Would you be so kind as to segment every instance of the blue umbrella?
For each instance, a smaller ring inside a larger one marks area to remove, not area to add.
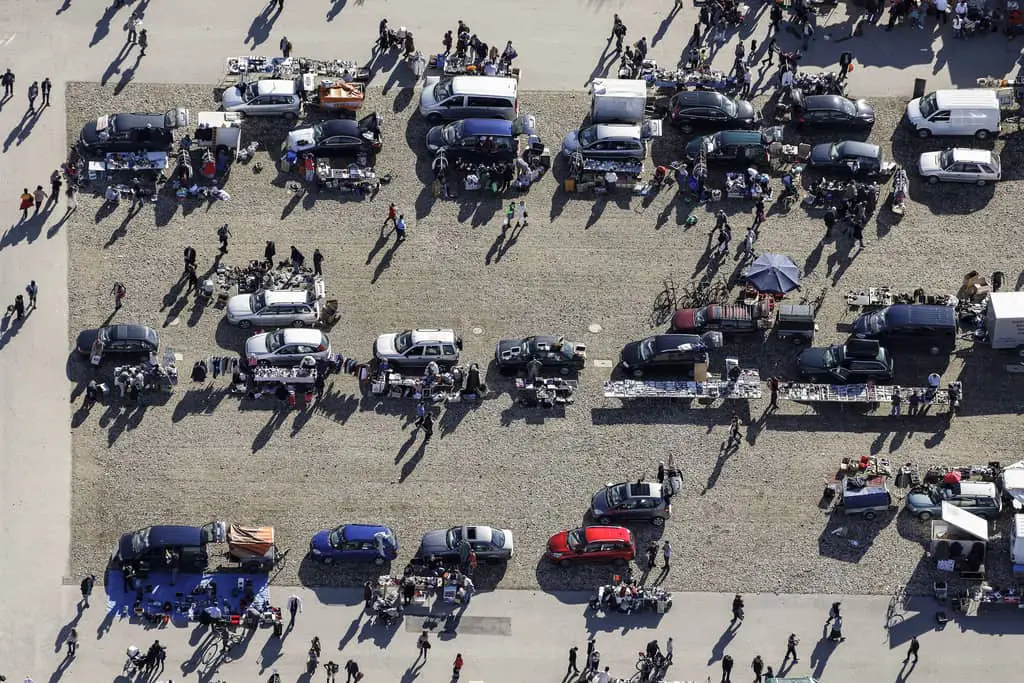
[[[799,270],[790,258],[779,254],[765,253],[760,256],[751,264],[746,273],[747,282],[758,291],[768,293],[785,293],[799,287],[800,275]]]

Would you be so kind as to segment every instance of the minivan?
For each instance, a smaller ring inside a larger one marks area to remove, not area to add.
[[[952,352],[955,347],[958,329],[955,309],[949,306],[926,304],[896,304],[874,311],[863,313],[853,322],[853,333],[856,338],[877,340],[887,347],[914,350],[926,349],[933,354]]]
[[[435,154],[443,150],[448,156],[473,161],[512,160],[518,155],[520,135],[532,135],[535,123],[532,117],[525,115],[512,120],[471,118],[433,127],[428,132],[426,138],[426,147],[431,153]]]
[[[770,162],[769,148],[772,142],[782,139],[782,127],[772,127],[762,130],[729,130],[702,137],[695,138],[686,145],[684,153],[688,159],[694,161],[698,159],[703,148],[707,162],[711,164],[722,164],[739,165],[742,169],[750,166],[767,167]]]
[[[995,91],[990,89],[957,89],[955,90],[939,90],[908,102],[906,110],[906,119],[921,139],[934,135],[939,136],[974,136],[978,141],[998,136],[1000,129],[1000,104]]]
[[[913,489],[907,494],[906,505],[908,512],[923,521],[941,517],[941,503],[946,502],[989,520],[997,518],[1002,510],[1002,498],[994,482],[974,481],[962,481],[955,484],[944,484],[940,486],[925,486]]]
[[[427,78],[422,91],[419,112],[431,124],[468,118],[495,118],[512,120],[516,117],[518,110],[517,82],[515,78],[484,76],[466,76],[444,77],[433,76]]]

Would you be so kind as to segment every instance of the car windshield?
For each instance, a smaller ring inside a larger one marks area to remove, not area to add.
[[[395,545],[393,534],[389,531],[379,531],[374,534],[375,541],[379,547],[394,547]]]
[[[839,105],[839,110],[845,114],[851,116],[855,115],[857,111],[855,106],[853,102],[847,99],[843,98],[837,98]]]
[[[435,101],[440,103],[452,95],[451,81],[440,81],[435,86],[433,92]]]
[[[576,530],[569,531],[567,535],[567,546],[572,550],[579,553],[585,545],[585,541],[583,529],[574,529]]]
[[[704,326],[706,322],[707,318],[707,309],[699,309],[694,312],[694,326],[699,328]]]
[[[878,334],[883,330],[885,321],[884,312],[882,311],[876,311],[863,316],[865,331],[869,334]]]
[[[329,543],[332,547],[339,548],[345,540],[343,532],[343,527],[340,527],[330,532],[328,539]]]
[[[597,130],[595,126],[580,129],[578,133],[578,139],[582,147],[588,147],[597,141]]]
[[[841,150],[838,144],[832,144],[829,149],[829,158],[834,160],[839,158]]]
[[[937,109],[937,100],[935,92],[921,98],[919,104],[921,115],[925,118],[929,118]]]
[[[724,97],[720,100],[721,108],[731,117],[736,117],[738,110],[737,104],[728,98]]]
[[[267,347],[269,351],[274,351],[284,345],[285,341],[285,335],[284,330],[280,330],[267,337]]]
[[[395,348],[398,353],[404,353],[412,344],[412,334],[410,330],[397,335],[395,342]]]
[[[838,364],[838,358],[837,347],[833,346],[826,349],[823,353],[823,360],[825,368],[835,368]]]
[[[464,121],[458,121],[458,122],[445,126],[442,130],[442,137],[445,142],[449,144],[453,144],[463,137],[464,125]]]
[[[133,553],[137,555],[142,553],[149,547],[149,543],[148,539],[150,531],[149,527],[133,532],[131,539],[131,545]]]
[[[262,292],[254,293],[251,297],[251,310],[254,312],[260,311],[265,307],[266,303],[265,293],[261,291]]]
[[[499,548],[504,547],[506,542],[505,536],[503,532],[496,529],[492,529],[492,545]]]
[[[939,164],[940,168],[946,169],[952,165],[954,161],[953,153],[952,150],[946,150],[941,152],[939,158]]]
[[[625,500],[628,494],[626,484],[608,487],[606,497],[608,503],[610,507],[615,507]]]
[[[642,341],[639,346],[640,357],[645,360],[649,359],[655,355],[655,338],[651,337]]]

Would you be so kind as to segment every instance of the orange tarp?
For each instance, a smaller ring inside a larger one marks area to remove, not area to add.
[[[228,528],[227,541],[229,546],[235,553],[243,553],[255,556],[262,556],[268,554],[274,546],[274,527],[255,527],[233,524]]]

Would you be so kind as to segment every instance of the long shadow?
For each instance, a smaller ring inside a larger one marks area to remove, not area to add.
[[[651,43],[652,49],[664,37],[668,29],[681,8],[679,5],[674,5],[672,9],[665,19],[663,19],[653,37]]]
[[[133,46],[134,45],[126,41],[122,46],[119,52],[110,63],[104,72],[101,78],[101,85],[106,85],[113,75],[120,72],[120,66],[127,58]]]
[[[371,284],[376,282],[391,265],[393,258],[397,251],[401,243],[396,241],[384,254],[375,268],[371,280]]]
[[[110,6],[106,8],[105,13],[96,21],[96,28],[89,44],[90,48],[99,43],[109,33],[110,23],[119,8],[112,2]],[[65,7],[61,8],[58,13],[70,5],[70,0],[65,0]]]
[[[272,436],[281,426],[287,417],[288,410],[282,408],[278,408],[265,425],[255,437],[252,446],[252,452],[256,453],[269,443]]]
[[[706,663],[710,665],[717,661],[719,661],[724,657],[725,651],[729,644],[735,637],[735,631],[731,625],[720,635],[718,640],[715,644],[712,649],[711,655]]]
[[[16,145],[21,145],[29,136],[42,115],[44,107],[41,107],[33,112],[30,111],[26,113],[27,118],[17,136]]]
[[[327,22],[331,22],[342,10],[346,6],[347,0],[332,0],[332,4],[331,8],[326,15]]]
[[[129,85],[136,75],[137,69],[141,62],[142,56],[141,51],[136,56],[134,64],[123,71],[119,80],[112,93],[117,96]]]
[[[274,12],[269,4],[266,8],[258,15],[253,19],[243,42],[247,44],[252,41],[251,49],[254,50],[258,46],[267,41],[272,30],[274,23],[281,13],[280,7]]]
[[[424,457],[427,443],[426,441],[421,441],[419,446],[413,455],[402,467],[399,479],[399,483],[404,482],[412,474],[423,457]]]
[[[26,111],[22,118],[11,130],[4,142],[3,151],[7,152],[12,144],[17,140],[20,142],[22,131],[27,126],[33,115],[31,111],[27,110]]]

